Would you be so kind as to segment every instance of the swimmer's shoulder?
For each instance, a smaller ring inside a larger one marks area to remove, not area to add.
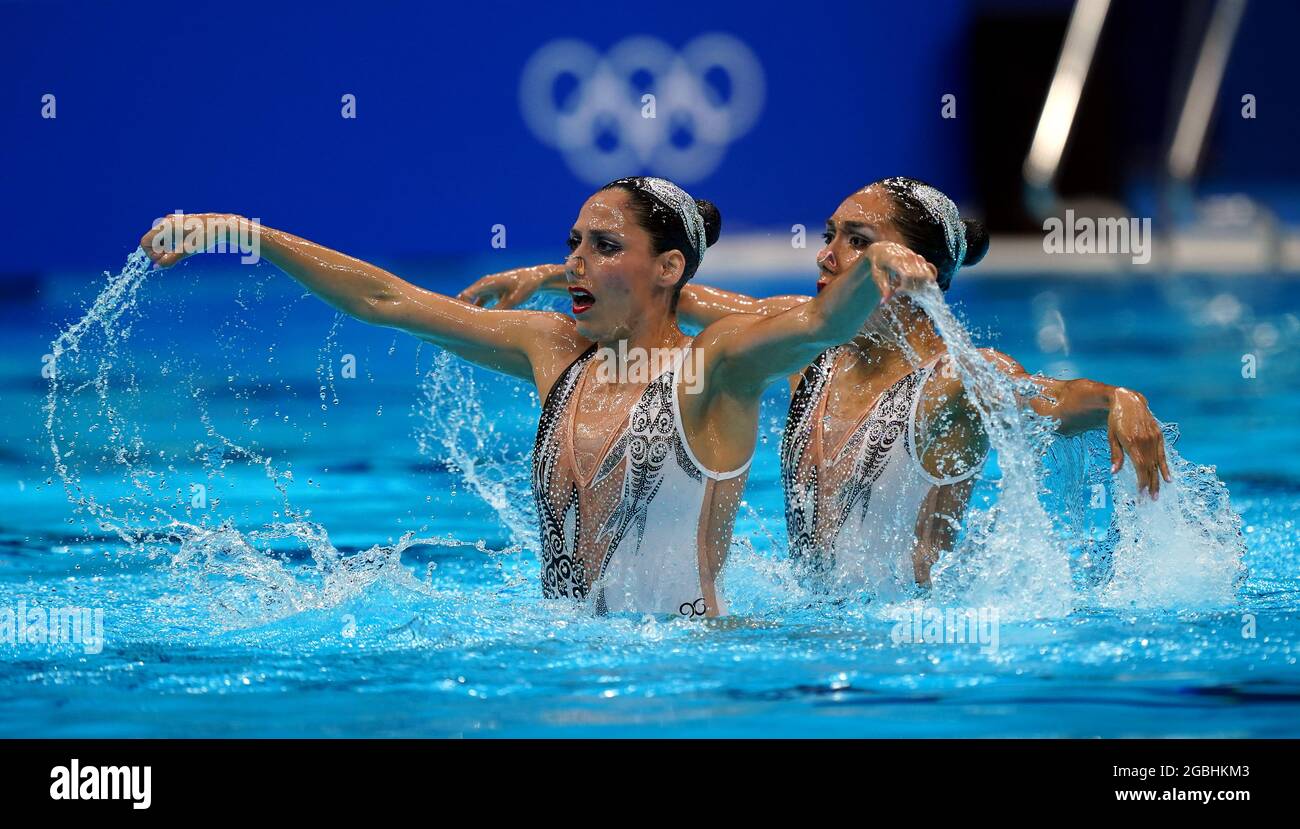
[[[578,334],[576,328],[576,320],[566,314],[552,311],[526,311],[526,318],[529,329],[540,335],[546,335],[574,341],[583,339]]]
[[[1000,369],[1006,373],[1014,375],[1027,373],[1023,366],[1011,356],[991,348],[982,348],[978,350],[981,355]]]
[[[533,336],[527,347],[537,388],[544,396],[563,373],[592,346],[592,342],[579,334],[574,319],[562,313],[533,311],[529,312],[528,327]]]
[[[952,355],[946,350],[936,363],[925,384],[923,395],[924,408],[928,416],[933,417],[946,410],[953,414],[976,416],[973,403],[968,396],[960,372],[954,370]],[[979,348],[977,353],[1007,375],[1016,376],[1027,374],[1024,367],[1010,356],[991,348]]]

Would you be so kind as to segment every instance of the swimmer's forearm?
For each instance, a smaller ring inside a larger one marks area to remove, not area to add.
[[[870,261],[864,258],[865,263],[831,283],[815,298],[771,315],[730,315],[707,327],[696,342],[717,354],[718,386],[735,394],[759,393],[770,383],[802,370],[827,348],[850,341],[880,301],[880,291],[876,286]]]
[[[705,326],[725,316],[741,313],[767,315],[779,313],[810,300],[809,296],[785,295],[763,298],[757,298],[707,285],[686,284],[680,294],[677,312],[680,320],[692,325]],[[565,273],[561,271],[542,281],[537,292],[563,295],[568,292],[568,280]]]
[[[824,348],[848,342],[857,334],[871,313],[881,302],[881,292],[872,276],[870,262],[865,262],[865,266],[860,266],[850,273],[830,283],[807,306],[813,311],[816,322],[815,327],[809,333]]]
[[[780,313],[808,301],[810,297],[787,295],[765,298],[756,298],[706,285],[687,284],[682,290],[677,307],[678,318],[688,324],[703,327],[731,314],[757,314],[766,316]]]
[[[1054,418],[1059,422],[1058,433],[1068,437],[1092,430],[1105,428],[1114,403],[1117,387],[1086,379],[1040,382],[1035,380],[1044,387],[1045,396],[1031,399],[1030,406],[1039,414]]]
[[[336,309],[367,322],[385,325],[393,308],[404,300],[411,299],[416,291],[424,295],[419,299],[435,304],[456,301],[421,289],[376,266],[281,230],[262,226],[257,228],[261,255]]]
[[[527,311],[494,312],[416,286],[379,267],[280,230],[264,227],[260,229],[261,255],[333,307],[364,322],[404,331],[447,349],[470,362],[523,379],[535,379],[530,349],[548,344],[546,320]]]

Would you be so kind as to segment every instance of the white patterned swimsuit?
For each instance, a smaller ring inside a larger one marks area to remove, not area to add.
[[[938,479],[924,469],[915,447],[916,416],[923,389],[942,354],[909,373],[884,390],[837,447],[827,447],[824,426],[826,403],[836,357],[845,351],[845,345],[826,350],[807,368],[791,402],[781,445],[781,469],[790,553],[796,562],[806,567],[820,585],[867,592],[890,602],[916,592],[913,558],[920,509],[931,488],[967,480],[981,468],[977,463],[960,475]]]
[[[597,353],[595,344],[562,373],[544,402],[534,449],[532,480],[540,526],[542,589],[547,598],[567,597],[590,602],[597,613],[626,611],[696,616],[711,612],[724,615],[727,608],[719,592],[712,608],[700,574],[713,571],[709,563],[722,561],[729,546],[734,514],[750,462],[731,472],[716,473],[703,467],[693,454],[683,433],[676,380],[681,360],[650,382],[634,405],[623,428],[609,438],[588,481],[579,472],[574,458],[573,422],[583,370]]]

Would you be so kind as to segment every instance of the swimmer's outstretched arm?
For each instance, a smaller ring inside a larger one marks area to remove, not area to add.
[[[1070,436],[1097,429],[1106,428],[1111,451],[1112,473],[1122,469],[1125,453],[1132,459],[1140,492],[1145,489],[1154,498],[1158,497],[1161,478],[1168,482],[1172,480],[1167,464],[1163,433],[1144,396],[1139,392],[1087,379],[1060,380],[1040,375],[1030,375],[1014,358],[991,349],[984,349],[983,354],[1010,377],[1030,379],[1043,393],[1026,401],[1037,414],[1056,419],[1059,423],[1057,430],[1060,435]]]
[[[257,235],[261,256],[284,271],[330,305],[364,322],[401,330],[441,346],[481,366],[535,382],[544,392],[555,375],[588,345],[576,333],[572,321],[563,315],[530,311],[493,312],[413,285],[374,265],[285,232],[250,223],[243,217],[200,213],[185,218],[200,220],[202,227],[185,233],[228,233],[240,230]],[[159,267],[168,267],[186,257],[186,252],[168,250],[165,240],[175,238],[167,220],[144,235],[140,244]],[[203,238],[185,246],[190,250],[210,249],[220,240]]]
[[[851,340],[880,301],[895,292],[935,278],[934,267],[918,255],[892,256],[902,246],[880,241],[870,247],[856,268],[833,282],[814,299],[775,315],[733,314],[712,323],[693,339],[691,350],[698,360],[695,374],[701,381],[693,392],[678,397],[682,419],[698,459],[711,469],[734,469],[752,455],[755,432],[742,427],[757,423],[760,401],[767,386],[807,366],[822,350]],[[738,439],[738,434],[748,434],[749,440]]]
[[[757,298],[707,285],[688,284],[682,289],[677,309],[679,317],[690,324],[703,327],[727,316],[735,314],[753,314],[769,316],[785,312],[812,300],[811,296],[795,295],[785,295]]]
[[[1091,430],[1106,428],[1111,451],[1112,473],[1121,470],[1126,453],[1133,462],[1139,492],[1146,491],[1154,498],[1158,497],[1161,479],[1167,482],[1172,480],[1167,463],[1163,434],[1143,395],[1132,390],[1087,379],[1060,380],[1040,375],[1031,375],[1014,358],[992,349],[981,349],[981,354],[1006,375],[1015,379],[1028,380],[1040,388],[1042,393],[1025,401],[1034,413],[1057,420],[1057,432],[1064,436],[1073,436]],[[963,417],[974,425],[979,423],[978,417],[965,394],[958,376],[941,374],[948,386],[941,392],[953,403],[959,424]],[[936,421],[936,428],[949,429],[949,425]],[[984,439],[982,428],[978,430],[980,440]]]
[[[898,291],[912,289],[936,279],[936,269],[922,257],[894,242],[877,242],[871,245],[859,265],[851,272],[831,282],[817,297],[772,315],[741,314],[728,316],[704,328],[695,345],[714,351],[712,358],[706,351],[705,365],[712,364],[725,378],[724,386],[735,394],[746,388],[760,393],[768,384],[802,369],[826,349],[852,340],[875,307]]]

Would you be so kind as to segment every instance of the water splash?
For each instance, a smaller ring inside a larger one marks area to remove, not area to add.
[[[1059,532],[1077,552],[1076,583],[1084,594],[1099,606],[1113,608],[1206,608],[1230,605],[1248,574],[1244,562],[1245,544],[1240,516],[1232,509],[1226,485],[1217,478],[1215,467],[1192,464],[1174,448],[1180,434],[1174,424],[1163,425],[1172,483],[1163,484],[1157,502],[1138,496],[1130,461],[1118,477],[1110,474],[1109,446],[1103,432],[1094,432],[1055,442],[1046,460],[1052,502],[1059,506]]]
[[[459,474],[463,484],[495,511],[517,548],[538,549],[537,528],[531,489],[530,446],[520,446],[511,442],[499,426],[503,415],[496,409],[489,417],[472,369],[443,350],[435,358],[433,366],[422,381],[416,411],[416,436],[419,452],[432,460],[443,459]],[[537,418],[532,410],[537,405],[533,394],[528,415]]]
[[[1032,383],[1015,381],[999,370],[976,348],[966,327],[954,316],[936,285],[911,294],[911,299],[926,313],[946,345],[948,354],[977,412],[1002,476],[995,481],[996,497],[988,507],[972,505],[967,512],[964,530],[955,548],[932,568],[932,602],[941,605],[997,608],[1004,618],[1016,618],[1067,615],[1074,606],[1069,554],[1053,532],[1053,521],[1039,495],[1044,489],[1044,473],[1041,459],[1052,434],[1052,422],[1029,411],[1021,401],[1039,392]]]
[[[149,356],[131,344],[150,264],[145,252],[136,250],[81,317],[55,339],[45,423],[54,471],[77,511],[133,549],[163,556],[228,626],[243,627],[336,606],[377,586],[437,598],[431,579],[417,579],[402,555],[420,544],[490,554],[502,577],[475,595],[480,599],[536,592],[534,560],[514,553],[536,550],[527,446],[508,418],[535,419],[536,395],[520,399],[522,385],[477,383],[472,370],[441,351],[423,380],[416,412],[416,446],[428,457],[449,464],[467,490],[493,509],[511,542],[502,550],[452,538],[405,535],[395,543],[344,554],[332,544],[324,527],[292,503],[293,472],[249,437],[236,437],[212,416],[213,398],[227,388],[205,389],[196,370],[185,375],[180,359],[169,355],[145,372],[139,362]],[[1169,448],[1174,481],[1155,505],[1137,502],[1131,467],[1111,481],[1104,443],[1097,434],[1070,441],[1052,439],[1052,422],[1025,409],[1023,398],[1039,393],[1032,383],[1014,381],[993,367],[974,346],[969,330],[934,290],[913,296],[933,321],[975,403],[1002,475],[982,481],[990,496],[972,504],[956,549],[934,567],[931,605],[998,607],[1004,619],[1062,616],[1081,606],[1167,607],[1229,603],[1242,575],[1240,523],[1212,469],[1193,466]],[[822,601],[802,588],[785,555],[781,518],[746,506],[723,581],[737,614],[776,619]],[[194,508],[186,485],[198,469],[210,492],[242,497],[257,481],[272,486],[273,502],[250,521]],[[145,386],[152,382],[186,390],[169,396],[176,412],[146,411]],[[337,397],[331,368],[317,370],[317,407]],[[180,422],[198,429],[195,440],[149,432]],[[1096,482],[1105,485],[1109,513],[1088,507]],[[839,599],[829,613],[859,613],[864,609]],[[336,321],[320,358],[328,365],[338,326]],[[120,485],[112,498],[95,495],[114,476]]]
[[[1054,438],[1052,420],[1035,414],[1023,402],[1041,392],[1030,382],[1011,379],[983,357],[936,287],[929,286],[910,295],[935,325],[977,410],[1002,476],[991,482],[997,495],[988,507],[971,506],[958,545],[933,568],[931,601],[939,605],[997,607],[1004,619],[1064,615],[1083,605],[1162,607],[1220,606],[1232,600],[1244,576],[1244,542],[1225,487],[1210,467],[1199,467],[1182,458],[1175,448],[1177,426],[1166,426],[1166,449],[1173,482],[1162,487],[1160,501],[1138,498],[1131,460],[1117,477],[1109,474],[1109,452],[1104,433],[1095,432],[1071,439]],[[1113,507],[1100,534],[1095,526],[1099,491]]]
[[[61,483],[76,513],[89,520],[88,532],[110,533],[126,543],[125,555],[141,553],[148,559],[164,558],[173,574],[205,600],[222,627],[241,627],[268,623],[294,614],[333,607],[382,583],[388,588],[429,594],[430,582],[417,579],[401,558],[412,547],[465,548],[489,554],[484,543],[406,533],[397,542],[345,554],[331,543],[326,528],[292,503],[293,472],[250,437],[235,437],[219,427],[211,412],[213,395],[167,346],[154,354],[130,345],[142,316],[142,289],[152,274],[150,258],[138,248],[117,275],[105,274],[107,283],[79,320],[60,333],[51,344],[52,370],[44,408],[44,424],[55,478]],[[246,402],[277,383],[266,384],[251,370],[244,388],[239,387],[240,371],[231,367],[219,392],[229,392],[244,410],[246,431],[258,425]],[[259,480],[269,484],[274,494],[269,506],[254,498],[244,517],[229,515],[217,493],[228,492],[248,501]],[[332,368],[320,388],[322,400],[333,383]],[[324,349],[328,352],[338,330],[335,322]]]

